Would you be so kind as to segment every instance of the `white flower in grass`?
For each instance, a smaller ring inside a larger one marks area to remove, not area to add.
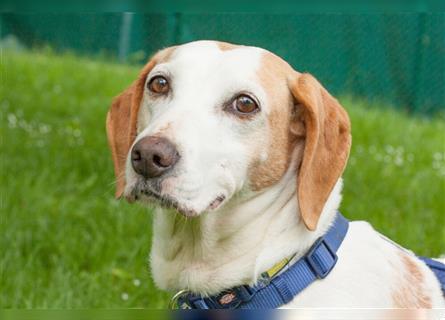
[[[390,154],[394,153],[394,147],[391,145],[387,145],[386,144],[385,149],[388,154]]]
[[[46,134],[50,132],[51,131],[51,127],[49,125],[41,123],[40,125],[39,123],[39,132],[42,134]]]
[[[436,160],[442,160],[443,158],[443,156],[441,152],[435,152],[433,155],[433,159]]]
[[[77,138],[78,138],[80,137],[82,133],[80,129],[74,129],[72,132],[73,136]]]
[[[7,117],[8,121],[8,124],[10,128],[15,128],[17,125],[17,118],[15,114],[11,113],[9,113]]]
[[[394,161],[395,165],[398,166],[402,166],[404,162],[404,161],[403,157],[397,156]]]
[[[125,301],[126,301],[130,298],[129,297],[128,293],[124,292],[121,294],[121,299]]]
[[[33,127],[31,123],[29,123],[25,120],[20,120],[19,122],[19,126],[23,128],[27,133],[33,133]]]
[[[133,281],[133,285],[137,287],[139,287],[141,285],[141,281],[139,279],[135,278]]]

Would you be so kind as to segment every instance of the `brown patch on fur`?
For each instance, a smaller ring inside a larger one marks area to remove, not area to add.
[[[252,165],[250,169],[250,183],[253,190],[257,191],[268,187],[278,182],[289,167],[290,160],[295,143],[295,139],[290,133],[290,126],[293,106],[292,99],[287,85],[286,76],[291,70],[290,66],[278,57],[269,52],[265,52],[262,57],[261,66],[257,74],[259,80],[267,95],[268,103],[271,109],[268,119],[268,123],[270,128],[270,133],[268,151],[268,158],[263,162],[259,161]],[[260,158],[259,154],[256,158]]]
[[[218,41],[216,41],[216,43],[220,50],[223,51],[233,50],[238,48],[242,46],[238,45],[237,45],[226,42]]]
[[[290,79],[290,89],[297,103],[297,108],[300,108],[305,130],[305,145],[302,162],[297,176],[297,194],[300,212],[304,222],[309,230],[315,230],[320,216],[327,200],[335,185],[342,174],[346,165],[351,145],[350,122],[346,112],[335,98],[331,96],[325,88],[310,74],[294,74]]]
[[[432,304],[431,299],[424,287],[424,277],[421,271],[414,261],[407,255],[403,253],[399,253],[403,266],[404,266],[403,279],[399,287],[392,293],[392,297],[395,307],[400,308],[432,308]]]
[[[252,188],[256,191],[276,183],[281,178],[288,168],[295,145],[301,145],[304,137],[304,149],[302,161],[298,163],[297,193],[301,216],[309,230],[315,229],[324,206],[330,194],[346,165],[351,143],[350,126],[348,115],[338,102],[323,87],[315,78],[308,74],[301,74],[293,70],[284,60],[269,52],[264,52],[258,77],[267,94],[271,111],[268,119],[270,127],[270,144],[268,150],[268,159],[263,163],[255,164],[250,172]]]
[[[351,143],[350,126],[348,115],[335,98],[330,95],[315,78],[308,74],[301,74],[293,70],[284,60],[269,52],[264,52],[262,59],[262,64],[257,76],[266,92],[271,111],[268,118],[270,129],[270,142],[268,148],[269,157],[265,162],[256,164],[250,169],[251,185],[255,191],[270,186],[279,181],[288,168],[292,154],[296,146],[302,146],[304,140],[304,150],[301,158],[297,157],[298,178],[297,195],[301,216],[308,229],[314,230],[324,206],[331,192],[344,170],[349,153]]]
[[[115,195],[118,199],[122,194],[125,187],[125,165],[128,152],[136,136],[136,129],[137,117],[145,86],[145,81],[148,74],[156,64],[167,61],[173,53],[176,47],[170,47],[155,54],[143,68],[139,75],[137,80],[132,83],[127,89],[114,99],[107,115],[106,125],[108,141],[112,154],[116,179],[116,190]]]

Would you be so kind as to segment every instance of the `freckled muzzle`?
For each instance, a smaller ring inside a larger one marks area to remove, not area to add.
[[[180,156],[175,146],[166,138],[155,136],[148,136],[150,137],[145,137],[137,142],[133,147],[131,153],[131,163],[134,171],[147,179],[159,177],[174,167],[179,160]]]

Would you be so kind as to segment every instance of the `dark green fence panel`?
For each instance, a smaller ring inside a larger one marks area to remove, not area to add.
[[[294,14],[285,15],[263,14],[175,14],[168,15],[144,14],[128,14],[5,14],[1,15],[2,37],[13,34],[28,46],[33,46],[48,43],[56,49],[72,49],[82,53],[111,55],[118,57],[121,61],[142,62],[156,50],[174,44],[201,39],[217,39],[236,43],[259,46],[271,50],[286,59],[298,70],[311,72],[323,82],[329,90],[337,94],[348,93],[366,98],[386,101],[401,109],[425,113],[445,110],[445,13],[369,14]]]

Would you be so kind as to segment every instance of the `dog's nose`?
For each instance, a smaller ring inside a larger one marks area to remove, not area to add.
[[[133,147],[131,153],[131,160],[132,166],[135,172],[147,178],[154,178],[159,176],[174,166],[179,159],[179,155],[174,145],[166,138],[153,136],[149,136],[138,141]]]

